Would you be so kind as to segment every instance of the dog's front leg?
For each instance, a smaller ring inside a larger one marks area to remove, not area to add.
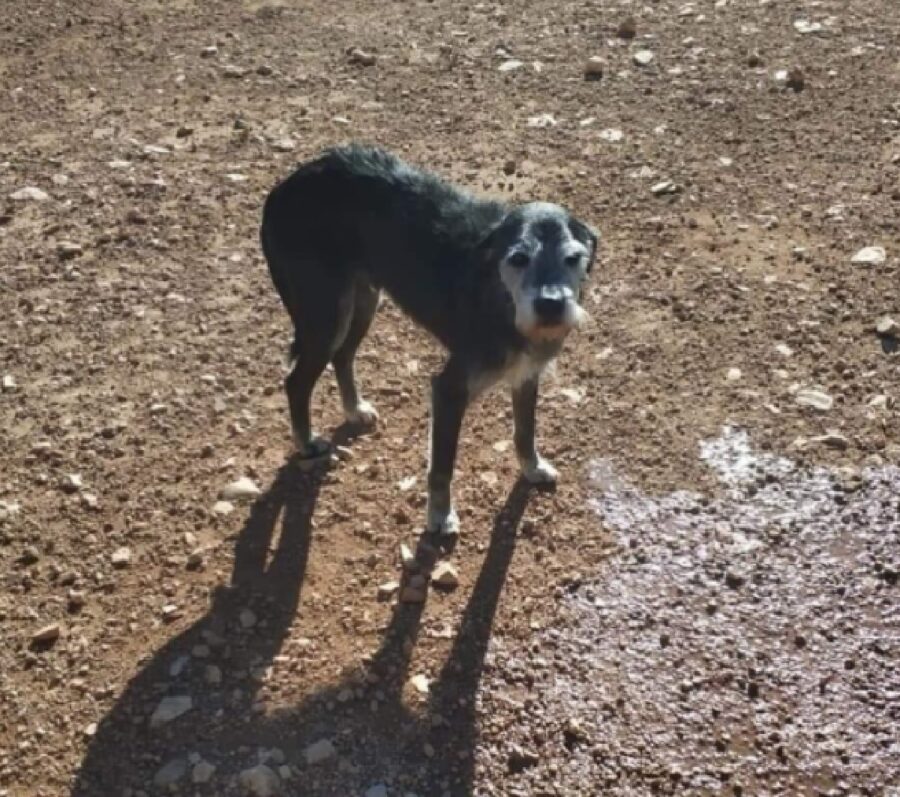
[[[430,463],[428,475],[428,497],[426,526],[428,531],[447,534],[456,534],[459,530],[459,520],[452,503],[451,486],[460,430],[469,397],[466,370],[452,358],[440,374],[432,378],[432,406]]]
[[[531,379],[524,382],[513,389],[512,398],[514,421],[514,438],[516,450],[524,478],[532,484],[554,484],[558,475],[556,469],[537,452],[535,441],[535,417],[538,387],[538,379]]]

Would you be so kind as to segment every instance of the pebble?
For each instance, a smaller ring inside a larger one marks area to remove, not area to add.
[[[834,401],[833,397],[821,390],[813,389],[801,389],[795,396],[795,401],[798,405],[813,408],[822,411],[828,411],[833,407]]]
[[[68,474],[61,480],[61,488],[68,493],[75,493],[83,487],[83,480],[80,474]]]
[[[599,80],[603,77],[606,67],[606,62],[601,56],[591,56],[585,64],[584,69],[584,76],[587,81],[595,81]]]
[[[884,247],[878,246],[866,246],[857,251],[851,259],[851,264],[862,265],[878,265],[883,264],[886,260],[886,251]]]
[[[633,61],[636,65],[644,67],[649,65],[654,59],[654,53],[649,50],[638,50],[633,55]]]
[[[49,200],[50,196],[43,190],[34,186],[27,186],[10,194],[10,198],[16,201],[32,201],[43,202]]]
[[[185,757],[178,757],[168,762],[159,769],[154,776],[153,782],[156,787],[162,789],[168,789],[176,784],[187,774],[188,763]]]
[[[742,377],[742,371],[738,368],[734,367],[727,370],[726,375],[726,380],[730,382],[739,381]]]
[[[823,25],[818,22],[810,22],[809,20],[801,19],[794,20],[793,26],[796,31],[802,35],[819,33],[823,31]]]
[[[191,710],[193,706],[193,702],[190,696],[182,695],[177,696],[169,696],[162,699],[154,711],[150,719],[150,727],[154,729],[170,722]]]
[[[3,376],[1,386],[2,384],[2,392],[14,392],[18,387],[17,383],[15,379],[12,375],[8,374]]]
[[[897,334],[900,329],[900,325],[891,317],[886,316],[879,319],[876,324],[876,331],[879,335],[890,336]]]
[[[273,149],[280,152],[291,152],[295,150],[296,144],[292,138],[283,138],[276,141],[271,145]]]
[[[430,689],[430,680],[425,674],[418,674],[410,678],[410,683],[417,692],[423,695],[427,695]]]
[[[669,195],[678,193],[680,189],[675,183],[669,180],[664,180],[653,185],[650,189],[651,193],[656,196]]]
[[[632,17],[627,17],[620,22],[616,31],[616,35],[620,38],[629,40],[635,38],[637,30],[636,20]]]
[[[232,499],[255,498],[261,494],[261,490],[257,484],[251,479],[245,476],[238,479],[222,488],[220,494],[220,498],[228,500]]]
[[[796,92],[802,91],[806,85],[804,72],[800,68],[796,67],[787,71],[785,82],[786,86]]]
[[[827,430],[825,434],[811,438],[810,442],[814,444],[819,444],[842,451],[849,449],[849,440],[846,436],[835,430]]]
[[[53,623],[44,626],[34,633],[31,638],[32,644],[43,645],[55,642],[60,637],[61,629],[59,623]]]
[[[366,790],[365,797],[388,797],[388,791],[385,784],[380,783],[372,786]]]
[[[272,797],[279,792],[281,783],[279,777],[271,768],[263,763],[240,772],[238,779],[240,786],[248,793],[257,797]]]
[[[223,67],[222,72],[223,76],[227,78],[236,79],[244,77],[247,73],[247,69],[234,65],[227,65]]]
[[[447,589],[455,589],[459,584],[459,576],[457,568],[449,562],[443,561],[438,564],[434,569],[431,575],[431,582],[437,586]]]
[[[517,70],[524,66],[524,63],[522,61],[515,59],[511,59],[506,61],[505,61],[498,66],[498,71],[503,72],[509,72]]]
[[[410,571],[415,570],[417,565],[414,553],[408,545],[402,542],[399,547],[399,552],[401,564],[404,570]]]
[[[307,765],[314,765],[336,756],[336,750],[330,739],[321,739],[306,747],[304,753],[304,757]]]
[[[57,244],[57,254],[61,260],[68,260],[79,256],[84,253],[81,245],[71,241],[62,241]]]
[[[230,515],[234,510],[234,506],[230,501],[221,500],[214,503],[212,510],[213,514],[223,517]]]
[[[358,47],[353,47],[348,51],[348,55],[351,62],[359,65],[368,67],[375,65],[377,59],[375,55],[364,50]]]
[[[125,546],[122,546],[114,551],[111,556],[111,561],[114,568],[121,569],[126,568],[131,564],[132,558],[132,554],[131,549]]]
[[[399,581],[389,581],[378,586],[377,596],[379,601],[385,601],[390,600],[400,587]]]
[[[255,626],[257,622],[257,618],[254,612],[248,608],[244,608],[239,615],[239,620],[242,627],[246,629],[249,629]]]
[[[205,669],[205,679],[208,684],[215,686],[221,684],[222,680],[222,673],[220,668],[215,665],[208,665]]]
[[[613,128],[607,128],[599,132],[599,137],[604,140],[611,143],[616,143],[620,141],[624,138],[624,134],[621,129]]]
[[[194,784],[205,784],[212,778],[216,770],[216,766],[204,760],[201,760],[193,766],[191,774],[191,779]]]

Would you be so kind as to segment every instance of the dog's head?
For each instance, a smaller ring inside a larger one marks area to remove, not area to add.
[[[513,208],[491,232],[483,245],[486,259],[498,268],[501,281],[511,296],[515,310],[515,326],[527,339],[534,341],[562,341],[571,330],[581,325],[588,316],[579,303],[582,286],[591,270],[597,249],[598,236],[590,227],[574,218],[563,207],[548,203],[530,203]]]

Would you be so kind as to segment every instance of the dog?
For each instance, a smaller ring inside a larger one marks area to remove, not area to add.
[[[432,377],[432,407],[426,531],[456,535],[460,526],[450,493],[461,424],[468,404],[495,383],[504,382],[511,388],[515,448],[525,479],[532,483],[555,484],[558,471],[538,453],[535,443],[535,412],[540,375],[559,353],[567,335],[587,318],[578,300],[595,259],[599,234],[558,205],[542,202],[510,205],[473,196],[383,150],[355,145],[332,149],[304,164],[272,189],[264,204],[260,236],[272,280],[293,323],[292,368],[285,382],[295,443],[301,458],[317,458],[327,453],[329,444],[312,434],[309,403],[314,386],[329,362],[333,365],[347,422],[369,428],[379,420],[375,408],[360,395],[354,376],[354,356],[376,313],[382,289],[417,323],[440,342],[449,355],[441,372]]]

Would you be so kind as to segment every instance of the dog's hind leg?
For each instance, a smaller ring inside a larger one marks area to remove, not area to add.
[[[357,277],[353,292],[353,305],[352,316],[344,339],[335,353],[332,360],[346,418],[349,423],[362,427],[371,427],[377,422],[378,415],[374,407],[368,402],[362,399],[357,388],[354,373],[354,362],[357,349],[369,329],[378,306],[379,292],[362,277]]]
[[[300,456],[310,458],[320,456],[328,450],[328,442],[313,435],[310,417],[310,403],[313,390],[320,376],[347,334],[350,325],[353,303],[352,290],[348,287],[320,285],[317,291],[303,301],[304,306],[295,315],[295,339],[292,350],[296,357],[293,367],[285,382],[295,443]]]

